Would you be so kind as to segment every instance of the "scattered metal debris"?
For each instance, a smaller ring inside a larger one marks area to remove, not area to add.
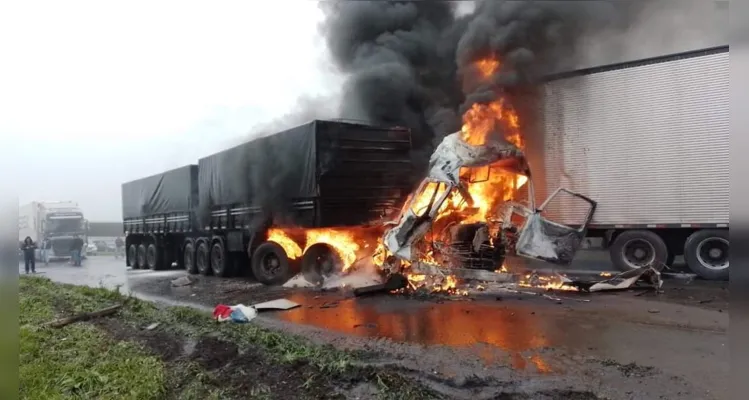
[[[182,287],[191,285],[195,282],[188,276],[182,276],[171,281],[171,286],[176,287]]]
[[[322,304],[319,308],[321,309],[336,308],[338,307],[338,302],[336,301],[334,302],[326,302]]]
[[[409,281],[404,275],[396,273],[389,275],[385,283],[381,284],[367,286],[354,289],[353,293],[357,297],[370,295],[387,293],[406,288],[408,285]]]

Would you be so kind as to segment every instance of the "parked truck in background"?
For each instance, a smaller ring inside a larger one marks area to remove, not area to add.
[[[271,284],[287,279],[295,268],[282,247],[268,239],[269,228],[284,226],[306,228],[345,227],[360,226],[377,219],[389,211],[396,211],[412,188],[411,135],[409,130],[400,128],[383,128],[349,122],[316,120],[289,130],[248,142],[198,160],[198,165],[190,165],[122,184],[122,197],[127,265],[136,268],[165,269],[175,263],[193,273],[222,276],[245,273],[248,267],[259,282]],[[308,242],[304,260],[310,253],[313,257],[326,245],[310,246]]]
[[[50,241],[50,246],[47,250],[48,260],[61,260],[70,258],[70,249],[73,238],[77,236],[86,241],[87,222],[82,210],[76,202],[68,201],[35,201],[30,203],[20,206],[18,223],[19,233],[19,241],[23,241],[26,237],[30,237],[37,244],[36,259],[41,260],[42,243],[46,239]],[[85,257],[85,248],[83,253]]]
[[[531,161],[543,196],[561,185],[588,196],[599,203],[587,232],[588,237],[600,237],[608,248],[612,263],[621,271],[657,261],[670,265],[676,256],[684,256],[687,266],[696,274],[707,279],[728,279],[729,273],[729,47],[725,46],[570,72],[551,77],[542,88],[540,126],[542,142],[536,144],[538,159]],[[548,218],[572,225],[584,218],[587,205],[569,197],[545,208]]]

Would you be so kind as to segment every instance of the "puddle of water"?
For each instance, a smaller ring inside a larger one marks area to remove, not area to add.
[[[395,298],[380,297],[368,299],[343,298],[336,301],[326,296],[317,298],[309,293],[297,293],[289,296],[290,300],[300,303],[302,307],[273,314],[279,319],[294,323],[314,326],[361,337],[382,337],[401,342],[429,345],[443,345],[455,347],[477,347],[478,355],[485,364],[506,363],[519,370],[532,369],[541,373],[550,373],[553,369],[539,354],[531,354],[543,348],[557,346],[570,339],[560,333],[560,321],[556,318],[545,318],[535,314],[530,306],[499,307],[495,304],[479,302],[449,301],[442,303],[431,303]],[[502,350],[503,355],[496,354],[497,349]]]

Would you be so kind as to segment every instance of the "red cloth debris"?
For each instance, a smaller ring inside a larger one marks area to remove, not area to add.
[[[221,304],[218,304],[214,309],[213,314],[213,318],[219,321],[223,321],[229,319],[232,312],[232,308],[229,306]]]

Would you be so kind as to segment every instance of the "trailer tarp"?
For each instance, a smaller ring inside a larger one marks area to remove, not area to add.
[[[317,163],[315,132],[315,123],[311,122],[273,135],[255,139],[199,160],[199,202],[202,210],[219,205],[244,204],[263,207],[278,206],[289,199],[312,197],[316,195]]]
[[[196,164],[187,166],[122,184],[122,205],[123,219],[136,218],[159,214],[190,211],[197,206],[197,184],[198,173]]]

